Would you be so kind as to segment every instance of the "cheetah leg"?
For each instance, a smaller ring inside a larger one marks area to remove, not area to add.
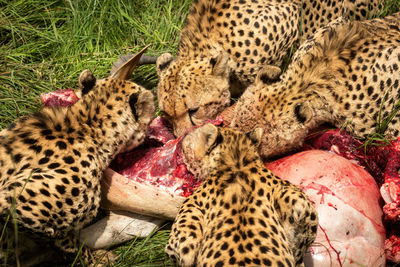
[[[300,189],[293,185],[287,184],[280,191],[275,192],[275,207],[280,215],[280,219],[289,241],[290,247],[293,253],[296,262],[296,266],[304,266],[303,258],[308,248],[315,240],[318,223],[317,213],[314,207],[303,192]]]
[[[195,266],[197,256],[200,251],[203,237],[203,215],[200,209],[191,204],[192,205],[184,205],[181,208],[179,213],[174,222],[165,252],[173,259],[178,260],[180,266]]]

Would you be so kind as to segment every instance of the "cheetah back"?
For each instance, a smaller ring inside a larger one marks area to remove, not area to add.
[[[195,172],[200,178],[205,178],[202,184],[182,205],[174,222],[169,240],[165,251],[183,266],[201,265],[205,264],[215,266],[249,265],[284,266],[302,265],[303,257],[306,250],[315,239],[318,223],[317,214],[313,206],[302,191],[288,182],[280,179],[266,169],[256,151],[256,144],[262,133],[256,131],[248,135],[230,129],[218,128],[209,123],[195,130],[185,137],[182,144],[184,157],[189,169]],[[196,162],[200,161],[200,167]]]

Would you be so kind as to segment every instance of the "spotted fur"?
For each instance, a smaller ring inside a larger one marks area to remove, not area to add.
[[[170,54],[164,54],[157,59],[157,69],[159,77],[158,92],[159,107],[172,122],[174,127],[175,135],[179,136],[194,125],[198,125],[209,119],[215,118],[217,114],[230,104],[231,97],[238,97],[248,85],[254,82],[257,72],[262,68],[268,73],[266,81],[270,83],[274,81],[279,77],[283,60],[294,43],[298,42],[300,37],[304,40],[320,27],[332,20],[344,14],[356,19],[363,19],[371,15],[370,10],[379,10],[378,4],[383,2],[379,0],[358,0],[354,1],[346,0],[318,1],[238,0],[229,1],[225,0],[199,0],[193,2],[183,30],[182,28],[178,52],[174,60]]]
[[[261,72],[254,85],[250,86],[239,100],[233,112],[231,126],[247,131],[259,127],[265,129],[260,148],[261,156],[268,157],[285,153],[300,146],[307,135],[314,129],[326,123],[344,128],[358,138],[365,138],[370,134],[375,133],[380,121],[388,117],[400,99],[400,12],[383,19],[377,19],[366,21],[350,21],[339,19],[321,29],[301,46],[294,56],[293,62],[279,82],[272,84],[264,83],[262,77],[265,73]],[[393,119],[388,125],[386,132],[388,138],[399,136],[400,126],[400,112]]]
[[[27,242],[20,237],[34,236],[53,243],[66,252],[76,252],[77,232],[97,215],[100,202],[100,182],[103,172],[117,153],[135,147],[143,141],[148,126],[154,114],[154,100],[151,92],[127,80],[141,53],[108,78],[97,81],[88,69],[82,73],[79,82],[83,97],[70,107],[45,108],[34,114],[20,118],[0,133],[0,229],[3,229],[7,216],[12,215],[7,225],[12,232],[15,221],[21,230],[18,242],[23,245]],[[1,244],[3,248],[11,243],[3,238]],[[7,247],[12,251],[21,247]],[[28,236],[23,232],[31,232]]]
[[[188,168],[204,180],[192,195],[185,200],[174,222],[166,249],[166,252],[182,266],[302,266],[304,254],[315,238],[318,224],[318,217],[315,209],[304,193],[299,188],[273,175],[264,165],[256,150],[262,132],[258,129],[248,134],[226,128],[220,128],[207,123],[184,137],[182,147],[184,158]]]

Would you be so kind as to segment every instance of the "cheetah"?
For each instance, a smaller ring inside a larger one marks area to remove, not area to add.
[[[103,172],[117,153],[134,148],[142,142],[155,111],[154,98],[151,92],[127,80],[145,49],[107,78],[97,80],[89,70],[82,71],[79,80],[82,97],[72,106],[65,108],[44,108],[35,114],[22,117],[0,133],[0,227],[3,231],[8,218],[7,226],[12,233],[16,222],[20,237],[34,237],[36,242],[38,238],[46,242],[50,242],[62,251],[74,254],[77,250],[78,231],[91,221],[98,213],[100,201],[100,182]],[[5,246],[16,243],[2,236],[0,254],[5,254]],[[23,246],[32,241],[27,241],[19,239],[19,244]],[[20,247],[7,247],[12,252]]]
[[[183,266],[304,266],[303,257],[307,249],[315,239],[318,225],[318,215],[313,205],[299,188],[275,176],[266,168],[256,150],[263,131],[259,128],[247,134],[233,129],[218,127],[211,124],[205,124],[185,136],[182,142],[182,148],[184,159],[189,169],[202,179],[203,183],[183,203],[173,224],[171,232],[165,251],[173,259]]]
[[[263,67],[269,71],[269,82],[275,81],[281,73],[281,65],[291,47],[301,39],[305,39],[321,26],[342,15],[346,15],[355,19],[362,19],[373,15],[369,10],[379,10],[382,0],[347,0],[317,1],[305,0],[285,1],[271,0],[267,1],[251,0],[194,0],[181,33],[178,51],[175,59],[168,53],[162,54],[157,60],[157,71],[159,78],[157,93],[159,107],[165,115],[172,122],[175,135],[179,136],[194,125],[201,125],[205,120],[213,119],[225,108],[230,105],[232,97],[239,97],[246,87],[254,81],[258,71]]]
[[[259,152],[265,159],[293,151],[301,146],[306,136],[317,128],[325,124],[341,127],[358,138],[365,138],[374,133],[384,131],[388,138],[398,137],[400,129],[400,112],[384,128],[385,122],[394,108],[399,106],[400,94],[400,12],[384,18],[365,21],[348,21],[344,19],[338,19],[317,31],[315,35],[304,43],[296,53],[286,73],[281,76],[281,80],[273,84],[268,83],[268,71],[261,70],[254,84],[249,86],[233,108],[229,126],[246,131],[259,127],[263,127],[264,133]]]

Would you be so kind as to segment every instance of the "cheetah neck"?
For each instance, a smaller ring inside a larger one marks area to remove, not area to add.
[[[214,0],[210,1],[202,0],[194,1],[191,6],[190,11],[186,19],[184,28],[182,30],[181,35],[181,39],[179,45],[178,52],[178,56],[190,54],[194,51],[201,54],[211,48],[210,41],[213,39],[208,37],[214,32],[214,27],[213,23],[208,19],[214,16],[213,14],[219,9],[222,3],[217,3],[220,1]]]
[[[243,205],[243,202],[249,201],[254,192],[255,189],[261,186],[259,171],[265,168],[264,164],[256,153],[252,155],[243,156],[241,160],[234,162],[227,163],[224,167],[214,171],[209,177],[218,177],[218,179],[210,178],[215,185],[217,194],[221,194],[221,198],[225,201],[229,201],[233,198],[237,198],[237,205]]]
[[[53,131],[57,131],[62,132],[66,139],[73,140],[75,149],[79,148],[81,153],[87,153],[89,148],[93,157],[95,157],[100,169],[105,169],[110,163],[113,158],[120,150],[120,143],[125,141],[129,138],[124,135],[114,135],[116,127],[112,128],[110,123],[96,117],[102,110],[100,105],[91,105],[89,101],[80,100],[72,106],[67,108],[52,108],[42,110],[41,114],[42,120],[44,119],[47,128]]]
[[[239,144],[238,146],[232,147],[229,151],[225,151],[216,162],[217,167],[213,171],[217,176],[221,176],[220,170],[223,165],[225,169],[222,174],[223,180],[228,181],[234,176],[241,175],[239,174],[243,172],[250,173],[250,169],[254,167],[263,168],[263,163],[256,150],[254,147],[244,144]],[[246,177],[242,177],[244,182],[244,183],[248,185],[248,181],[246,181]]]

